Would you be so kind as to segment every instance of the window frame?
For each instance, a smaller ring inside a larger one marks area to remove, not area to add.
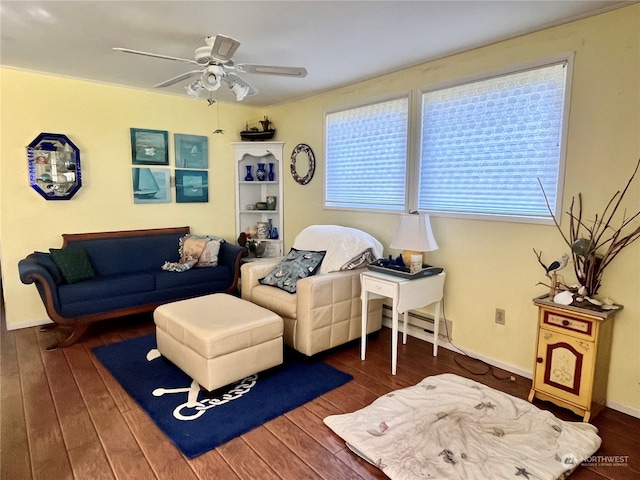
[[[556,203],[552,215],[557,219],[561,218],[562,211],[566,161],[566,155],[569,129],[570,111],[574,57],[574,52],[564,54],[548,57],[538,60],[475,74],[438,83],[420,88],[416,97],[416,115],[412,119],[415,126],[415,135],[411,142],[415,147],[416,154],[412,159],[411,165],[414,169],[409,177],[410,182],[407,188],[410,209],[427,213],[435,217],[441,217],[537,224],[554,224],[553,218],[548,214],[544,216],[527,216],[507,213],[499,214],[442,211],[418,209],[418,202],[422,141],[421,133],[423,128],[422,98],[425,93],[458,87],[480,81],[493,79],[558,64],[566,64],[566,78],[558,166],[558,173],[556,181]],[[540,196],[544,194],[540,189]]]
[[[575,53],[571,52],[464,76],[425,86],[374,98],[366,101],[356,102],[336,108],[325,109],[323,113],[323,144],[325,148],[325,160],[323,184],[323,209],[332,210],[378,213],[399,213],[418,210],[418,202],[422,140],[423,117],[422,113],[423,95],[426,93],[491,79],[562,63],[567,65],[566,76],[557,177],[556,182],[556,203],[552,213],[556,219],[561,219],[564,191],[567,145],[568,141],[574,61]],[[327,175],[328,163],[326,155],[327,147],[327,119],[331,114],[374,105],[403,98],[408,99],[408,119],[406,144],[405,189],[404,209],[361,208],[327,205]],[[550,225],[555,223],[550,214],[538,216],[528,216],[513,214],[439,211],[422,209],[418,211],[439,217]],[[541,188],[540,195],[544,195]]]
[[[383,96],[376,97],[365,101],[343,105],[337,108],[326,109],[323,113],[323,143],[325,151],[325,156],[323,182],[323,209],[330,210],[362,212],[396,214],[406,212],[409,201],[408,190],[409,192],[409,170],[412,163],[413,154],[412,134],[414,111],[415,95],[412,90],[405,90],[403,91]],[[388,209],[376,207],[370,208],[327,205],[327,196],[328,164],[327,157],[328,127],[327,129],[328,116],[332,114],[363,108],[402,99],[407,99],[407,135],[405,140],[406,144],[405,172],[404,187],[404,197],[403,206],[397,209],[389,208]]]

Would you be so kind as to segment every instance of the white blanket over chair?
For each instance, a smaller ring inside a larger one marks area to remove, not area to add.
[[[531,480],[563,478],[597,450],[602,442],[595,427],[587,423],[568,422],[557,419],[551,412],[541,410],[528,402],[493,389],[477,382],[451,374],[443,374],[426,378],[414,386],[395,391],[379,398],[370,405],[354,413],[329,416],[323,420],[334,432],[346,441],[349,448],[379,468],[392,479],[451,479],[470,480],[527,479]]]

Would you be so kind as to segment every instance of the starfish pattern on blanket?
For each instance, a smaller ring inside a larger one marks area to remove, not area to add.
[[[382,459],[378,459],[375,463],[376,467],[377,467],[382,470],[387,466],[387,465],[382,462]]]
[[[379,431],[378,431],[371,429],[367,430],[368,433],[374,436],[382,436],[387,429],[388,429],[388,425],[384,421],[379,424]]]
[[[446,449],[439,453],[439,456],[442,456],[445,462],[448,463],[452,464],[456,464],[455,460],[454,459],[454,453],[450,450]]]
[[[529,479],[529,475],[532,474],[525,469],[527,468],[516,467],[517,473],[516,471],[515,476],[522,476],[526,478],[527,479]]]

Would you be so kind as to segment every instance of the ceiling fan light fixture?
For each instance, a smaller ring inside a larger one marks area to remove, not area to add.
[[[202,85],[206,90],[211,91],[215,91],[220,87],[221,83],[221,76],[208,70],[203,73],[200,80]]]
[[[196,80],[196,81],[191,83],[187,85],[186,86],[185,88],[189,96],[195,98],[199,98],[203,92],[204,88],[200,80]]]
[[[234,94],[235,94],[237,101],[242,101],[247,95],[250,89],[249,86],[245,85],[241,85],[237,82],[234,82],[229,85],[229,87]]]

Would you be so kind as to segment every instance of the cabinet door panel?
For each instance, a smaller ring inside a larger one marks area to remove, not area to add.
[[[541,329],[537,349],[538,354],[535,375],[536,389],[566,400],[580,406],[587,407],[591,401],[592,368],[594,356],[594,343],[558,333],[545,329]]]

